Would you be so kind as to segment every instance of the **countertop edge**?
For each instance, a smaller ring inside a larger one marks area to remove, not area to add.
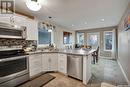
[[[29,55],[37,54],[44,53],[60,53],[65,54],[74,55],[87,56],[93,53],[95,50],[90,50],[89,52],[85,54],[77,53],[72,53],[59,51],[55,51],[45,52],[39,52],[41,51],[37,52],[39,51],[33,52],[25,52]]]

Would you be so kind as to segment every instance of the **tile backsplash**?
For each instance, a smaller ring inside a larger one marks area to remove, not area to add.
[[[0,46],[20,46],[27,47],[32,45],[37,46],[37,41],[33,40],[25,40],[11,39],[0,39]]]

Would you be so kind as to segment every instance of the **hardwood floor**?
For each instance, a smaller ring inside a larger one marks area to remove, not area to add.
[[[59,73],[51,73],[49,74],[56,77],[56,78],[44,86],[42,87],[86,87],[82,82],[77,80],[64,75]]]

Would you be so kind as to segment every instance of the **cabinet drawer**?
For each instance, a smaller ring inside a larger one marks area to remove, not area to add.
[[[59,52],[58,57],[61,58],[67,58],[67,55],[65,54],[60,54]]]

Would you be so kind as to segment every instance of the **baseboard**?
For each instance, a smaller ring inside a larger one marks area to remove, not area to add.
[[[118,64],[119,65],[124,76],[128,84],[129,85],[130,85],[130,81],[129,81],[123,68],[120,62],[118,61],[120,60],[117,60]]]

